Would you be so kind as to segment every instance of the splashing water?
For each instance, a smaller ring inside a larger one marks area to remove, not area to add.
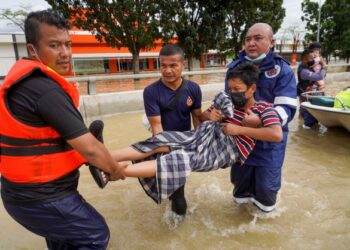
[[[177,228],[180,223],[184,221],[185,217],[185,215],[179,215],[175,213],[171,210],[171,206],[168,204],[165,209],[163,216],[163,221],[168,225],[169,229],[169,230],[173,230]]]

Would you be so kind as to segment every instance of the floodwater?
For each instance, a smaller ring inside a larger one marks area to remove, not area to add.
[[[132,178],[122,181],[111,183],[103,190],[98,189],[86,167],[81,168],[82,177],[80,181],[79,190],[84,197],[105,216],[111,232],[111,239],[108,249],[125,249],[129,250],[198,249],[313,249],[350,249],[350,133],[343,129],[330,129],[322,135],[317,129],[307,130],[301,129],[301,119],[296,115],[290,126],[290,132],[283,172],[283,180],[277,210],[265,217],[258,214],[252,205],[237,207],[232,203],[232,186],[229,179],[229,169],[206,173],[194,173],[189,177],[186,186],[186,195],[189,207],[188,214],[181,223],[170,214],[169,201],[157,206],[144,192],[137,180]],[[118,115],[105,120],[105,140],[108,148],[115,149],[127,146],[131,143],[151,136],[141,124],[141,112]],[[11,219],[0,204],[0,249],[34,249],[45,249],[44,239],[29,232]],[[349,82],[328,84],[328,93],[333,93],[350,84]]]

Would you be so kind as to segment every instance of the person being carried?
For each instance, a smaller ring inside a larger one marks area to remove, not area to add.
[[[139,177],[140,182],[145,191],[156,203],[160,203],[168,197],[181,186],[185,184],[187,176],[193,171],[198,172],[205,172],[227,167],[238,161],[242,164],[254,147],[256,140],[281,141],[283,137],[280,120],[276,112],[271,105],[265,102],[255,101],[254,94],[259,74],[258,68],[250,63],[243,63],[228,73],[229,95],[224,92],[219,93],[215,98],[211,107],[205,112],[209,120],[202,123],[196,130],[183,132],[171,131],[164,131],[144,141],[136,143],[129,147],[111,152],[113,157],[117,162],[133,160],[133,164],[126,166],[123,174],[127,177]],[[257,113],[261,119],[262,128],[242,127],[242,120],[246,113]],[[136,163],[135,161],[145,159],[156,154],[157,158]]]

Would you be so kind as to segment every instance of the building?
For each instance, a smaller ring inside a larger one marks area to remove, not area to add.
[[[90,32],[84,31],[75,31],[73,30],[69,32],[72,40],[72,67],[69,75],[74,76],[95,74],[118,73],[128,73],[132,72],[132,55],[127,48],[120,48],[120,49],[109,47],[106,43],[98,41]],[[0,33],[0,78],[4,77],[10,68],[19,58],[26,57],[27,53],[24,34],[20,33],[10,34]],[[159,70],[159,52],[162,46],[161,40],[157,40],[153,48],[146,51],[141,51],[139,59],[140,67],[140,72],[155,71]],[[202,56],[201,60],[194,60],[193,65],[194,69],[212,67],[217,67],[225,65],[225,62],[216,51],[210,51]]]
[[[72,67],[69,75],[72,76],[104,74],[132,73],[132,55],[127,48],[120,48],[120,49],[109,47],[106,43],[98,41],[89,31],[70,30],[70,35],[72,42]],[[0,79],[4,77],[13,64],[20,58],[27,56],[27,53],[24,34],[23,32],[10,34],[0,33]],[[159,70],[159,54],[162,44],[162,40],[157,40],[153,48],[146,51],[141,51],[139,59],[140,72],[150,72]],[[224,58],[215,50],[209,50],[207,53],[203,54],[200,60],[193,60],[193,68],[196,69],[216,67],[224,67],[228,60]],[[275,47],[275,51],[281,54],[289,61],[292,53],[292,45],[291,41],[276,41]],[[301,42],[297,49],[299,55],[303,49]]]
[[[23,33],[16,33],[14,34],[0,34],[0,79],[4,77],[8,71],[16,61],[18,59],[22,57],[27,56],[27,50],[25,44],[25,38]]]

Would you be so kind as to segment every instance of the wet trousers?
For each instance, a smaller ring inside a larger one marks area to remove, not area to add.
[[[106,249],[109,239],[109,229],[104,219],[90,204],[86,202],[80,194],[77,192],[54,201],[25,205],[9,204],[4,202],[4,206],[8,213],[20,224],[30,231],[45,238],[49,250],[79,250]]]
[[[314,125],[318,123],[317,119],[311,115],[308,111],[303,108],[300,108],[300,113],[303,118],[303,122],[304,122],[303,124],[308,127],[312,127]]]

